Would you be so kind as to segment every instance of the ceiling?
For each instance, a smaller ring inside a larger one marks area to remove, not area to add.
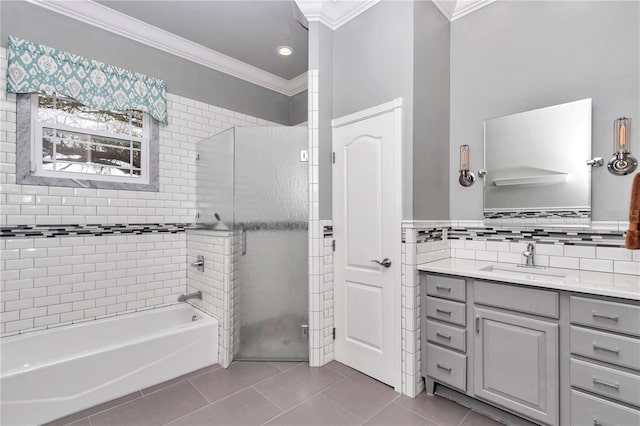
[[[308,57],[308,32],[295,20],[301,16],[294,0],[262,1],[158,1],[154,0],[130,1],[97,0],[100,4],[164,30],[289,80],[306,72]],[[291,46],[295,52],[290,56],[284,57],[276,53],[276,48],[283,45]]]
[[[126,0],[25,0],[31,3],[155,48],[291,97],[307,89],[308,31],[298,22],[318,21],[333,29],[339,28],[382,0]],[[432,1],[447,18],[452,21],[490,4],[497,0],[413,0],[418,1]],[[287,57],[277,54],[276,49],[284,45],[291,47],[295,53]]]

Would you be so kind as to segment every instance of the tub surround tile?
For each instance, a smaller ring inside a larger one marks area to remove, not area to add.
[[[138,425],[143,426],[162,425],[207,405],[207,400],[189,382],[185,381],[119,406],[89,417],[92,426],[119,426],[123,425],[134,426]]]
[[[23,316],[19,321],[6,314],[2,316],[2,335],[30,332],[41,326],[52,328],[65,323],[73,323],[129,313],[144,309],[163,306],[177,302],[177,296],[186,291],[186,236],[184,232],[172,233],[168,232],[124,235],[66,237],[62,238],[0,239],[14,245],[16,241],[28,241],[35,242],[56,240],[56,244],[46,244],[41,247],[24,247],[19,250],[30,250],[39,257],[21,259],[29,264],[14,264],[12,259],[5,261],[0,280],[6,290],[22,290],[21,301],[30,306],[5,305],[5,314],[32,308],[45,308],[30,321]]]

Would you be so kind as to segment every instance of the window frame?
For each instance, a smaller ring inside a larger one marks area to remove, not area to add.
[[[42,158],[42,128],[53,128],[76,133],[81,133],[118,139],[117,135],[99,130],[91,130],[58,124],[52,124],[38,121],[37,117],[38,109],[38,94],[18,94],[16,98],[17,106],[17,134],[16,183],[23,184],[46,185],[146,191],[159,192],[159,123],[148,114],[143,113],[143,136],[141,140],[141,177],[130,177],[44,170]]]

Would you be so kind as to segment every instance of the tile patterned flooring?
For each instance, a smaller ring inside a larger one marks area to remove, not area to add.
[[[422,394],[414,399],[402,396],[389,387],[344,365],[334,361],[323,367],[311,369],[306,363],[288,362],[234,362],[227,370],[214,365],[55,421],[47,426],[135,426],[174,425],[197,426],[201,425],[238,426],[260,425],[321,426],[361,425],[396,426],[409,425],[438,426],[500,426],[501,424],[441,397]]]

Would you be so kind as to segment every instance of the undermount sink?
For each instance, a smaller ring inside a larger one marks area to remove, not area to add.
[[[533,267],[521,265],[490,265],[479,269],[482,271],[497,273],[497,274],[504,273],[521,275],[534,280],[536,276],[545,277],[565,278],[568,274],[563,271],[539,267]]]

